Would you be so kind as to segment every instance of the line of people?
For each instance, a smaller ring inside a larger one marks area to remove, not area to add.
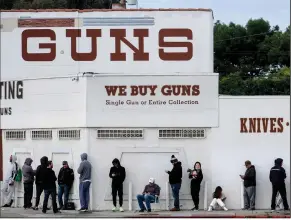
[[[31,166],[32,162],[32,158],[27,158],[22,168],[23,181],[24,187],[24,208],[32,208],[33,183],[36,183],[36,202],[33,208],[37,211],[42,192],[44,191],[43,213],[47,212],[47,204],[49,196],[51,195],[53,204],[53,210],[55,214],[61,209],[67,209],[69,194],[74,181],[74,171],[68,165],[67,161],[63,161],[63,166],[60,170],[57,178],[53,169],[53,163],[45,156],[40,159],[41,164],[34,171]],[[271,209],[275,211],[276,205],[276,197],[278,193],[280,194],[285,210],[289,210],[289,206],[287,201],[285,181],[286,177],[286,173],[283,167],[283,159],[277,158],[275,161],[275,166],[271,168],[269,178],[272,185],[272,190]],[[112,162],[112,166],[109,172],[109,176],[112,180],[112,193],[113,207],[112,211],[124,211],[122,207],[123,203],[123,183],[126,177],[126,172],[124,167],[122,167],[119,160],[116,157]],[[88,207],[90,199],[90,195],[89,191],[91,182],[91,164],[87,159],[87,153],[81,155],[81,162],[77,171],[80,175],[79,192],[81,208],[80,211],[88,211]],[[245,163],[246,170],[245,174],[240,176],[244,184],[244,210],[255,210],[256,186],[256,172],[255,167],[248,159]],[[4,207],[10,207],[13,202],[15,183],[20,173],[16,162],[17,158],[15,155],[11,155],[9,159],[10,163],[5,176],[2,191],[6,199]],[[170,161],[173,166],[171,171],[167,170],[165,171],[169,176],[169,182],[171,187],[174,200],[174,206],[170,211],[180,211],[179,194],[182,182],[182,164],[173,154]],[[151,212],[151,203],[158,201],[160,194],[160,188],[155,182],[155,178],[150,178],[149,183],[145,187],[143,192],[137,196],[140,212],[146,211]],[[195,162],[193,169],[186,170],[189,174],[191,193],[192,199],[194,204],[193,211],[199,210],[199,200],[200,186],[203,179],[203,174],[200,162]],[[213,198],[208,210],[211,211],[218,205],[224,210],[228,210],[225,206],[224,202],[226,198],[222,191],[221,187],[217,186],[213,194]],[[58,195],[59,207],[57,209],[56,199],[56,195]],[[116,198],[118,194],[119,200],[119,210],[117,206]],[[56,193],[56,180],[58,183],[58,194]],[[64,203],[62,198],[64,194]]]
[[[44,156],[40,159],[40,164],[35,171],[32,167],[33,160],[27,157],[21,170],[18,167],[16,155],[10,155],[10,162],[4,180],[4,184],[2,190],[3,195],[5,199],[3,207],[12,207],[15,188],[15,183],[21,181],[16,181],[18,171],[22,170],[23,179],[24,195],[24,209],[33,208],[34,210],[38,210],[41,195],[44,191],[44,199],[42,208],[42,212],[45,213],[48,209],[47,205],[49,197],[51,196],[53,209],[53,213],[60,213],[60,210],[65,209],[74,209],[74,203],[69,203],[69,193],[72,187],[74,180],[74,170],[70,168],[67,161],[62,162],[63,167],[61,168],[57,178],[53,169],[53,162],[48,160],[48,157]],[[90,195],[89,191],[91,182],[91,164],[87,159],[87,154],[83,153],[81,156],[81,162],[77,171],[80,175],[79,192],[81,207],[80,211],[88,211],[88,208],[90,199]],[[34,182],[36,186],[36,197],[35,206],[32,205],[33,189]],[[56,187],[56,180],[58,184],[58,194]],[[56,197],[58,199],[59,207],[57,207]],[[62,200],[64,195],[64,201]]]

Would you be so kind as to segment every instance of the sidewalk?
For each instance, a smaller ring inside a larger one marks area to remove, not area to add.
[[[189,211],[172,212],[166,211],[158,211],[150,213],[142,213],[127,211],[123,212],[99,211],[90,212],[86,213],[80,213],[77,211],[61,211],[63,213],[55,214],[50,210],[45,214],[42,213],[41,210],[35,211],[31,209],[25,210],[21,208],[1,208],[1,218],[51,218],[55,217],[60,218],[106,218],[290,218],[290,212],[279,211],[273,212],[269,210],[243,211],[239,210],[219,211],[208,212],[203,210],[197,212]]]

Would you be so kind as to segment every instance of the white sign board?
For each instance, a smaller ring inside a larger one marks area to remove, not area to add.
[[[3,26],[1,30],[1,47],[2,55],[1,66],[2,80],[8,80],[22,78],[48,77],[64,75],[74,75],[85,72],[120,74],[155,74],[184,73],[190,74],[213,73],[213,18],[212,11],[202,10],[166,11],[152,10],[128,11],[124,11],[71,13],[73,12],[31,12],[11,13],[7,12],[1,13],[1,22]]]
[[[213,75],[189,76],[175,75],[177,76],[104,76],[88,78],[87,87],[87,126],[92,127],[218,127],[218,75],[214,74]]]

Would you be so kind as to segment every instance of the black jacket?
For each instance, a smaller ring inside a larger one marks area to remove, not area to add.
[[[191,179],[191,188],[200,186],[201,183],[203,179],[203,175],[202,170],[197,171],[195,168],[194,170],[193,169],[189,174],[189,179]],[[196,178],[194,178],[193,173],[193,171],[195,171],[197,172],[197,174]]]
[[[111,162],[113,163],[117,163],[118,165],[118,167],[113,166],[113,168],[112,166],[109,173],[109,177],[112,178],[112,185],[119,185],[123,183],[126,177],[126,173],[125,168],[120,165],[120,161],[117,159],[115,159]],[[115,174],[114,176],[111,174]]]
[[[56,189],[56,181],[57,179],[55,173],[51,168],[47,168],[45,172],[44,171],[45,175],[43,181],[43,189]]]
[[[168,172],[169,176],[169,183],[172,184],[182,183],[182,167],[181,162],[177,162],[176,165],[175,163],[172,170]]]
[[[285,183],[286,175],[285,169],[281,166],[281,164],[283,160],[281,159],[279,162],[278,158],[275,162],[275,166],[271,168],[269,177],[270,181],[273,185],[280,185]]]
[[[36,184],[42,184],[44,179],[45,174],[48,164],[48,158],[45,156],[40,159],[41,165],[38,166],[36,170],[35,181]]]
[[[61,185],[65,185],[69,186],[69,189],[72,185],[74,180],[74,173],[73,169],[72,169],[68,167],[69,168],[64,168],[62,167],[59,172],[58,177],[58,184]]]
[[[252,165],[252,166],[247,169],[244,176],[244,185],[245,187],[256,186],[256,173],[255,166]]]

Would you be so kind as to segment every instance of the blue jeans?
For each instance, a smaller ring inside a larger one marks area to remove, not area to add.
[[[137,195],[137,198],[139,206],[141,210],[150,209],[151,209],[151,203],[155,201],[155,196],[151,195]],[[145,201],[146,205],[146,207],[145,207],[143,202]]]
[[[90,199],[90,190],[89,192],[91,182],[87,181],[88,182],[81,182],[79,185],[79,195],[80,199],[81,209],[88,209],[88,207]]]
[[[69,186],[64,184],[65,185],[59,185],[58,190],[58,196],[59,206],[61,207],[65,206],[66,209],[66,207],[68,202],[69,196],[69,190],[70,190]],[[63,196],[64,193],[64,204],[62,198]]]
[[[178,209],[180,208],[179,201],[179,192],[181,187],[181,183],[177,183],[179,184],[171,184],[172,192],[174,200],[174,207]]]

